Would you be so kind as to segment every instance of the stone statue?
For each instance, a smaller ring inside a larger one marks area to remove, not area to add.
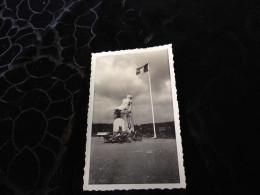
[[[125,99],[123,99],[122,104],[119,106],[114,109],[116,110],[121,110],[119,111],[126,110],[127,110],[131,112],[132,100],[132,95],[127,95],[127,98]]]
[[[132,95],[126,95],[128,96],[124,99],[123,100],[121,105],[115,108],[114,115],[113,132],[118,132],[120,131],[129,133],[134,131],[134,126],[132,116],[132,111],[131,113],[132,107]]]

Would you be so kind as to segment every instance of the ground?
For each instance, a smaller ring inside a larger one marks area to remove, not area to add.
[[[158,139],[148,138],[141,141],[129,143],[105,143],[102,137],[92,137],[91,144],[90,167],[90,173],[89,184],[121,184],[166,183],[179,183],[179,175],[177,158],[176,143],[176,139]]]

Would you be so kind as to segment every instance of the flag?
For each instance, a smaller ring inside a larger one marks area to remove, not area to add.
[[[148,63],[136,69],[136,75],[138,75],[146,72],[149,71],[148,67]]]

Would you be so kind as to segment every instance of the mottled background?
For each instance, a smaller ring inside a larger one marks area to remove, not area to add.
[[[173,47],[180,116],[187,183],[187,190],[145,191],[138,191],[137,194],[154,193],[199,194],[222,194],[226,193],[239,194],[252,194],[258,184],[259,158],[259,112],[260,108],[258,91],[260,87],[260,3],[256,0],[166,0],[162,1],[154,0],[32,0],[0,0],[0,144],[0,195],[23,194],[29,195],[52,194],[80,194],[82,190],[85,144],[85,136],[91,52],[147,47],[172,43]],[[130,191],[124,194],[134,193]]]

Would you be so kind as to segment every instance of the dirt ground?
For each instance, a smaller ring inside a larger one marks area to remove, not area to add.
[[[138,142],[126,143],[104,143],[103,138],[97,137],[92,137],[91,144],[90,169],[90,173],[89,184],[140,184],[147,183],[145,184],[154,183],[179,183],[179,177],[176,146],[176,139],[158,139],[148,138]]]

